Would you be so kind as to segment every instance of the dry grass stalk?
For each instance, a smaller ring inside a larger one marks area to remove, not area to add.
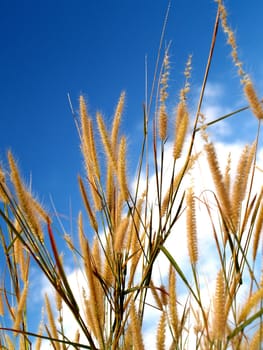
[[[177,170],[177,162],[185,145],[189,118],[187,106],[187,95],[190,89],[191,55],[184,71],[186,82],[180,93],[180,100],[176,110],[175,133],[173,148],[173,166],[167,192],[163,195],[166,178],[163,159],[166,151],[168,116],[166,104],[168,94],[169,58],[166,50],[159,79],[153,136],[153,160],[156,180],[157,210],[159,215],[155,216],[155,203],[151,202],[150,174],[148,173],[151,163],[148,158],[148,112],[151,108],[145,107],[144,144],[142,149],[140,169],[137,175],[137,188],[135,196],[129,191],[126,170],[126,138],[118,135],[126,93],[121,94],[114,116],[111,130],[108,132],[101,114],[97,113],[97,125],[107,166],[97,155],[97,140],[84,98],[80,96],[81,147],[85,164],[88,194],[81,177],[78,183],[94,236],[92,250],[84,233],[82,215],[78,219],[80,253],[66,234],[65,241],[69,244],[70,252],[79,254],[83,267],[86,284],[82,291],[84,310],[84,318],[63,273],[63,266],[50,227],[50,221],[47,213],[27,189],[22,180],[12,154],[8,154],[11,178],[19,204],[17,211],[21,216],[21,222],[15,222],[16,212],[10,210],[11,216],[7,218],[7,232],[10,237],[1,236],[14,292],[14,299],[19,300],[17,308],[9,300],[9,293],[3,285],[0,297],[0,314],[8,311],[16,326],[26,333],[25,301],[29,272],[29,254],[31,246],[39,249],[36,261],[43,264],[43,270],[53,282],[53,276],[61,277],[53,285],[56,289],[56,308],[58,312],[60,332],[57,330],[53,312],[47,295],[45,301],[49,325],[45,328],[49,338],[68,339],[63,329],[62,304],[67,303],[85,335],[91,349],[144,349],[142,333],[147,292],[151,289],[156,304],[161,311],[156,340],[157,349],[165,349],[168,330],[172,339],[171,349],[183,349],[192,328],[196,338],[196,349],[223,349],[227,343],[234,349],[246,349],[247,341],[247,317],[262,299],[262,289],[257,289],[258,283],[252,270],[259,255],[259,244],[262,225],[262,193],[249,201],[246,190],[255,156],[256,144],[244,149],[239,161],[232,190],[230,173],[231,157],[222,176],[214,144],[208,141],[208,136],[202,127],[207,160],[215,185],[215,194],[221,225],[212,224],[220,262],[225,270],[218,273],[214,298],[214,313],[210,315],[211,309],[206,310],[201,302],[202,296],[199,279],[195,198],[192,186],[186,185],[186,218],[188,250],[195,283],[190,284],[190,276],[182,271],[171,250],[165,253],[165,240],[173,231],[174,224],[183,211],[184,196],[180,195],[185,176],[198,156],[193,154],[192,148],[198,128],[194,127],[188,153],[182,167]],[[221,22],[231,47],[233,60],[239,71],[246,96],[253,112],[259,120],[263,118],[263,109],[250,79],[245,76],[237,51],[235,37],[227,22],[227,14],[222,1],[218,0]],[[161,250],[171,262],[168,280],[168,293],[163,285],[156,287],[152,271]],[[236,306],[240,281],[247,268],[250,273],[251,285],[255,290],[250,296],[238,315]],[[5,173],[0,167],[0,195],[7,213],[12,199]],[[177,306],[179,297],[176,288],[176,275],[189,293],[189,298],[182,307],[179,320]],[[48,223],[48,231],[52,247],[51,256],[46,248],[42,233],[41,219]],[[229,258],[227,238],[234,236],[231,249],[232,257],[241,258],[241,268],[238,272],[233,270],[233,259]],[[24,237],[24,221],[26,228],[30,227],[35,235],[24,250],[19,239]],[[146,193],[139,197],[142,173],[141,168],[146,165]],[[67,345],[51,340],[53,349],[80,348],[82,345]],[[250,343],[251,347],[260,347],[260,329]],[[242,232],[249,231],[243,248],[243,240],[235,240],[238,231]],[[248,253],[252,235],[254,234],[252,264]],[[27,349],[26,336],[21,336],[20,347]],[[15,348],[6,335],[4,343],[10,349]],[[156,137],[157,130],[155,122],[157,118],[161,153]],[[243,219],[241,208],[246,199],[247,206]],[[221,234],[226,236],[224,244],[216,237]],[[76,332],[75,343],[80,342],[80,333]],[[20,299],[21,284],[25,288]],[[238,321],[230,324],[230,317]],[[246,327],[239,332],[240,324]],[[1,209],[1,215],[5,216],[5,211]],[[3,307],[3,296],[5,300],[5,311]],[[35,347],[40,348],[40,340]],[[139,308],[136,312],[135,301]],[[213,221],[212,213],[209,218]]]

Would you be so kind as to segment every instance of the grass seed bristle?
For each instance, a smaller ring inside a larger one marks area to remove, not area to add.
[[[182,101],[178,104],[176,116],[175,130],[175,134],[173,150],[173,155],[174,159],[178,159],[181,156],[182,150],[185,140],[189,123],[189,116],[186,105],[184,101]]]
[[[195,265],[197,263],[198,259],[197,235],[196,220],[196,215],[195,202],[193,189],[194,188],[190,187],[187,193],[186,198],[186,219],[187,235],[188,249],[188,253],[190,258],[191,264]]]
[[[246,79],[244,83],[244,93],[247,99],[251,109],[256,118],[260,120],[263,119],[263,109],[262,104],[258,97],[253,84],[251,80],[250,79]]]
[[[157,350],[164,350],[166,349],[165,345],[166,335],[166,315],[165,311],[162,311],[157,330],[156,347]]]

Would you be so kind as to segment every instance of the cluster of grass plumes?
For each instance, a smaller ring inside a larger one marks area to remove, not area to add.
[[[53,229],[51,215],[43,208],[23,181],[11,152],[8,153],[9,171],[0,168],[1,232],[2,253],[5,257],[5,267],[0,286],[0,349],[29,349],[40,350],[42,340],[48,341],[54,350],[77,349],[145,349],[144,328],[146,316],[154,310],[158,318],[155,331],[156,349],[260,349],[262,341],[262,310],[263,282],[257,271],[257,262],[263,256],[260,248],[263,211],[263,187],[252,193],[256,161],[258,134],[254,143],[243,147],[236,169],[231,168],[230,156],[224,171],[220,168],[216,146],[207,134],[208,125],[202,118],[201,109],[220,17],[232,51],[233,60],[238,69],[251,110],[261,122],[262,108],[251,81],[246,75],[238,57],[235,37],[228,24],[225,6],[219,1],[210,51],[195,118],[191,119],[188,106],[188,93],[190,88],[191,56],[186,63],[185,79],[174,114],[170,115],[168,106],[169,50],[165,50],[161,64],[156,96],[156,111],[151,119],[151,101],[145,105],[141,151],[133,189],[127,175],[127,139],[119,132],[126,97],[124,91],[120,96],[110,129],[99,112],[94,119],[89,113],[84,97],[80,96],[78,125],[85,172],[78,180],[85,213],[79,213],[77,222],[78,244],[68,235],[64,236],[68,248],[80,266],[83,278],[79,290],[80,298],[76,294],[76,289],[69,281]],[[28,328],[29,314],[27,308],[31,264],[43,272],[52,288],[56,303],[52,303],[50,295],[43,297],[44,315],[37,332]],[[214,258],[217,262],[218,269],[209,299],[202,286],[199,260],[207,253],[199,250],[200,230],[204,229],[197,221],[197,211],[201,205],[206,214],[206,225],[214,242]],[[206,158],[206,171],[210,172],[214,185],[197,194],[194,170],[201,154],[194,151],[198,132],[200,133]],[[180,245],[181,234],[187,239],[188,268],[182,267],[169,242]],[[70,313],[76,332],[66,329],[65,310]],[[244,283],[248,290],[245,302],[240,296]],[[160,256],[166,261],[167,272],[158,263]],[[153,276],[159,265],[161,278],[158,282]],[[171,120],[174,126],[172,137],[167,128]],[[218,122],[232,114],[214,120]],[[170,166],[166,169],[168,153]]]

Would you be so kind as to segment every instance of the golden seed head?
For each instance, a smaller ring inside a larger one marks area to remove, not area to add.
[[[150,283],[151,292],[156,304],[156,306],[159,310],[163,310],[163,305],[160,297],[157,291],[157,289],[152,281]]]
[[[15,319],[13,327],[13,329],[19,329],[20,324],[23,318],[23,312],[26,306],[26,300],[28,293],[28,282],[26,282],[24,286],[23,291],[19,299],[19,301],[16,312],[15,313]],[[14,334],[17,335],[17,333]]]
[[[198,255],[197,238],[196,217],[195,203],[193,189],[194,188],[190,187],[187,192],[186,199],[186,206],[187,204],[186,213],[186,219],[187,235],[188,249],[188,253],[190,258],[191,264],[196,264],[198,260]]]
[[[128,200],[129,196],[128,186],[127,184],[126,165],[126,138],[123,136],[121,139],[119,147],[118,158],[118,170],[117,175],[119,183],[121,195],[123,200]]]
[[[161,104],[159,111],[159,136],[162,141],[164,141],[166,139],[167,133],[167,122],[168,118],[165,105],[163,104]]]
[[[97,113],[97,123],[101,138],[102,143],[104,147],[104,150],[108,160],[109,160],[110,165],[115,172],[117,172],[117,164],[116,157],[113,150],[111,139],[110,139],[104,122],[101,114],[99,113]]]
[[[252,82],[249,78],[244,81],[244,93],[249,103],[251,109],[253,113],[259,120],[263,119],[263,110],[261,101],[259,100]]]
[[[216,283],[216,288],[214,300],[214,319],[213,328],[216,339],[222,340],[225,334],[226,323],[225,306],[225,284],[224,275],[222,270],[220,270],[217,276]]]
[[[86,192],[85,187],[81,178],[79,176],[78,178],[79,184],[81,193],[84,203],[86,210],[90,220],[91,225],[95,231],[96,233],[98,230],[98,224],[96,218],[96,216],[94,212],[91,207],[88,197]]]
[[[5,202],[3,203],[8,203],[9,201],[7,194],[8,188],[7,190],[6,184],[5,173],[0,164],[0,201]]]
[[[259,289],[255,291],[252,295],[249,296],[246,302],[243,306],[240,312],[238,320],[239,323],[243,322],[251,311],[253,307],[255,307],[258,303],[262,301],[263,295],[263,287],[260,287]]]
[[[237,45],[234,32],[233,31],[230,27],[228,23],[228,15],[225,7],[222,0],[215,0],[218,4],[219,14],[220,12],[221,23],[223,30],[227,37],[227,43],[231,48],[231,54],[234,64],[239,68],[238,71],[239,76],[244,77],[245,73],[242,68],[242,63],[239,59],[237,49]]]
[[[125,240],[127,237],[127,233],[129,222],[129,217],[126,217],[122,219],[116,231],[114,239],[114,251],[117,253],[121,253],[125,248],[126,244]]]
[[[4,306],[2,292],[0,289],[0,316],[4,316]]]
[[[161,314],[161,315],[157,330],[156,348],[158,350],[165,350],[165,342],[166,336],[165,338],[166,332],[166,313],[163,311]]]
[[[218,158],[216,153],[215,148],[213,143],[209,143],[205,144],[205,149],[207,157],[208,164],[212,175],[218,198],[220,202],[220,206],[223,213],[225,217],[224,219],[227,220],[231,220],[232,216],[231,202],[230,201],[229,194],[226,190],[225,184],[224,181],[219,165]]]
[[[15,189],[19,204],[21,206],[29,227],[37,235],[42,242],[43,240],[43,233],[41,225],[39,219],[39,212],[41,207],[41,213],[44,213],[44,211],[40,205],[33,197],[30,192],[26,189],[24,184],[19,173],[18,168],[14,159],[10,151],[8,153],[8,159],[11,172],[10,177]],[[42,214],[45,216],[47,214]]]
[[[113,147],[114,152],[116,152],[118,141],[118,135],[120,124],[121,119],[123,111],[125,99],[125,92],[122,92],[119,99],[115,112],[112,125],[111,138],[111,140]]]
[[[254,230],[253,243],[252,256],[254,261],[256,260],[258,249],[260,241],[260,238],[262,234],[263,220],[263,204],[260,205],[259,211],[257,215],[255,228]]]
[[[187,108],[185,102],[181,101],[178,105],[177,109],[175,127],[175,136],[173,150],[173,155],[174,159],[178,159],[181,155],[181,154],[186,136],[189,122],[189,116]]]
[[[161,104],[164,104],[168,97],[168,93],[167,90],[168,86],[169,68],[170,70],[169,62],[169,58],[168,51],[166,50],[163,62],[163,71],[160,80],[160,100]]]
[[[132,300],[130,308],[130,319],[131,323],[130,323],[132,331],[133,337],[133,341],[134,349],[137,350],[144,350],[144,346],[143,341],[141,328],[140,321],[137,314],[134,302]]]
[[[45,294],[45,304],[48,320],[49,323],[51,336],[56,339],[59,339],[58,332],[57,330],[55,321],[52,308],[47,294]],[[55,350],[60,350],[60,346],[58,342],[54,342],[55,346]]]
[[[179,335],[179,321],[177,307],[177,302],[176,281],[176,276],[175,271],[172,265],[170,263],[169,274],[169,287],[168,291],[169,293],[168,306],[170,323],[175,337],[176,339]]]

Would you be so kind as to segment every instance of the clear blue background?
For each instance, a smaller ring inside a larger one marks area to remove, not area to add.
[[[79,147],[79,140],[67,98],[67,92],[71,97],[74,109],[78,113],[78,98],[81,93],[86,97],[90,112],[94,115],[97,110],[101,110],[109,124],[120,93],[124,89],[127,94],[122,131],[128,133],[130,156],[130,164],[134,164],[139,131],[143,116],[142,107],[145,97],[145,58],[147,54],[149,83],[150,85],[156,60],[161,32],[168,2],[164,1],[135,0],[131,1],[100,1],[74,0],[19,1],[0,0],[0,42],[1,46],[0,65],[0,157],[5,165],[5,156],[7,149],[11,148],[19,162],[22,172],[27,180],[32,174],[33,188],[44,202],[49,202],[49,194],[53,197],[59,213],[69,215],[69,200],[73,201],[73,210],[79,210],[79,199],[76,175],[83,172]],[[179,0],[172,2],[164,43],[172,42],[170,53],[171,64],[170,87],[171,102],[176,100],[183,81],[183,70],[188,54],[193,54],[193,70],[192,83],[193,91],[197,91],[201,84],[211,38],[216,10],[216,2],[208,0]],[[257,83],[257,88],[262,90],[263,61],[262,24],[263,3],[259,0],[249,2],[226,1],[229,14],[229,21],[236,34],[241,60],[245,62],[245,67]],[[225,103],[230,107],[236,108],[242,95],[235,69],[231,62],[230,51],[220,29],[210,77],[210,81],[225,85]],[[195,107],[193,100],[191,108]]]

